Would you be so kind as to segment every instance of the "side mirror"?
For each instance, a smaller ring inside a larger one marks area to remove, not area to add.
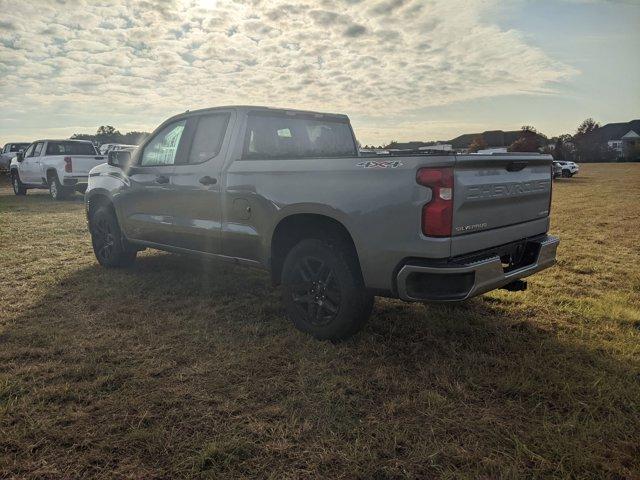
[[[19,150],[16,155],[16,159],[18,162],[22,162],[24,159],[24,152],[23,150]]]
[[[108,154],[108,164],[122,169],[124,170],[130,166],[131,160],[131,152],[127,151],[110,151]]]

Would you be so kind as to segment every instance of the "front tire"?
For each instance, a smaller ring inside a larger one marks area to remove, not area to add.
[[[359,331],[370,316],[374,301],[374,297],[366,291],[359,268],[349,247],[339,240],[306,239],[297,244],[286,257],[282,270],[283,300],[287,314],[290,319],[298,329],[320,340],[340,341],[350,337]]]
[[[131,248],[123,237],[116,217],[113,209],[107,206],[102,206],[97,208],[90,217],[90,229],[94,253],[99,263],[103,266],[109,268],[119,268],[131,265],[135,260],[137,254],[137,250]]]
[[[570,178],[571,176],[571,174],[569,170],[563,170],[562,175],[563,178]]]
[[[15,171],[13,171],[11,176],[12,180],[12,183],[14,194],[18,196],[22,196],[26,195],[27,191],[27,190],[26,186],[22,183],[19,177],[19,174]]]

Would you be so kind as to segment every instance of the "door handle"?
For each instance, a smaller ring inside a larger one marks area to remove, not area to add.
[[[156,178],[155,182],[159,184],[168,184],[169,182],[169,178],[161,175],[161,176],[156,177]]]
[[[217,179],[209,176],[205,176],[201,178],[200,177],[199,182],[203,185],[213,185],[217,184]]]

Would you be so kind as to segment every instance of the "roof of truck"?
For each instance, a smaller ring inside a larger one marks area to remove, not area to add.
[[[302,114],[323,117],[331,117],[343,120],[348,120],[348,116],[344,114],[341,114],[303,110],[287,108],[279,108],[262,106],[240,105],[229,105],[225,106],[213,107],[195,110],[188,110],[176,116],[182,116],[180,115],[203,113],[210,111],[223,110],[233,110],[245,112],[254,111],[261,111],[279,113]]]
[[[47,142],[74,142],[89,143],[93,143],[89,140],[75,139],[40,139],[32,142],[30,143]]]

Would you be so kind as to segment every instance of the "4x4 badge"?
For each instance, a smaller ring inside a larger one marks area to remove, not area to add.
[[[383,169],[394,168],[398,168],[404,164],[400,161],[364,161],[357,164],[358,167],[365,168],[379,168]]]

